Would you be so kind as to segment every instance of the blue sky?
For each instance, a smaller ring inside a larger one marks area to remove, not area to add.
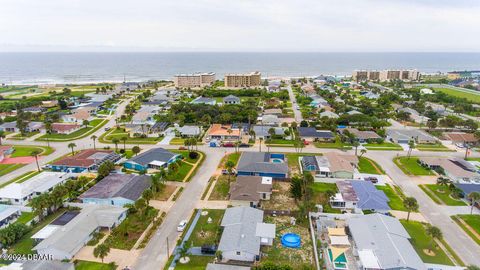
[[[297,0],[293,1],[275,0],[118,0],[2,0],[0,22],[0,51],[317,51],[322,52],[339,51],[343,52],[428,51],[436,52],[440,51],[465,52],[480,50],[480,1],[414,0]]]

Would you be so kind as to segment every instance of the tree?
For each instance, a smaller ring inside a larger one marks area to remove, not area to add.
[[[98,167],[98,176],[100,179],[105,177],[109,175],[112,170],[113,170],[115,166],[111,161],[107,161],[103,163]]]
[[[437,184],[442,187],[444,188],[442,188],[445,192],[445,187],[447,187],[449,185],[450,181],[448,178],[444,177],[440,177],[438,178],[437,179]]]
[[[264,137],[260,137],[259,140],[259,152],[262,152],[261,149],[263,138]]]
[[[96,135],[92,135],[91,138],[93,141],[93,145],[95,150],[96,149],[96,145],[95,142],[97,138],[97,136]]]
[[[143,191],[142,196],[145,200],[148,206],[150,200],[153,198],[153,193],[151,189],[147,189]]]
[[[121,136],[121,141],[123,141],[124,151],[126,150],[126,141],[129,139],[125,136],[123,136],[122,138]]]
[[[93,255],[97,258],[101,258],[102,263],[104,262],[104,258],[107,256],[110,251],[110,247],[108,245],[101,243],[103,244],[100,244],[96,247],[94,248]]]
[[[33,150],[30,154],[30,156],[34,157],[35,159],[38,171],[39,172],[41,171],[38,161],[38,156],[41,152],[38,150]]]
[[[233,174],[233,169],[235,165],[234,161],[228,160],[225,165],[226,168],[228,172],[228,180],[230,183],[230,179],[232,172]]]
[[[2,138],[3,140],[6,136],[4,131],[2,130],[0,130],[0,145],[2,145]]]
[[[361,158],[363,155],[367,153],[367,150],[365,149],[361,149],[360,153],[361,153],[359,157]]]
[[[440,240],[443,236],[441,231],[438,227],[428,224],[426,230],[426,234],[431,237],[431,241],[430,245],[429,250],[432,251],[434,247],[435,240]]]
[[[297,176],[293,176],[295,177],[292,177],[290,185],[290,193],[291,195],[296,201],[301,199],[302,197],[303,192],[302,187],[302,180]]]
[[[426,126],[430,129],[435,129],[437,126],[437,121],[431,120],[429,120],[426,125],[428,125]]]
[[[468,199],[470,200],[471,204],[471,214],[473,213],[473,209],[476,203],[480,203],[480,192],[472,192],[468,194]]]
[[[117,138],[113,138],[112,141],[113,144],[114,142],[115,146],[115,151],[118,151],[118,143],[121,141]]]
[[[74,154],[74,148],[78,146],[74,143],[69,143],[67,147],[70,148],[71,148],[72,154],[73,156]]]
[[[139,146],[135,146],[132,148],[132,152],[136,155],[135,156],[139,153],[140,153],[141,150]]]
[[[352,142],[352,146],[355,147],[355,156],[359,157],[358,156],[358,147],[360,146],[360,142],[359,144],[358,140],[354,139]]]
[[[419,206],[417,200],[413,197],[406,197],[403,202],[404,207],[406,208],[408,213],[407,216],[407,221],[409,221],[410,213],[413,211],[418,211]]]
[[[82,121],[83,126],[86,128],[88,127],[89,123],[89,121],[85,119],[85,120]]]
[[[408,151],[408,159],[410,159],[412,150],[415,148],[415,142],[412,140],[411,139],[408,143],[409,148]]]
[[[137,200],[134,204],[136,210],[142,212],[143,214],[148,205],[147,204],[146,200],[142,198],[141,198]]]

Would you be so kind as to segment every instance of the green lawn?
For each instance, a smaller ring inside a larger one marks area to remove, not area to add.
[[[455,96],[453,97],[465,98],[476,103],[480,103],[480,95],[475,93],[469,92],[467,91],[469,90],[463,91],[457,90],[449,88],[433,88],[434,91],[437,91],[442,92],[448,95]]]
[[[294,141],[290,140],[280,139],[272,139],[265,141],[265,143],[268,146],[275,147],[273,146],[282,147],[293,147],[294,145],[293,146]]]
[[[175,270],[202,270],[206,269],[207,264],[211,262],[213,262],[214,258],[213,256],[195,256],[191,255],[189,256],[190,260],[187,264],[181,264],[179,261],[176,265]]]
[[[11,156],[12,157],[20,157],[31,156],[29,155],[33,152],[32,151],[36,150],[41,152],[41,155],[48,155],[54,152],[54,150],[52,147],[42,146],[38,146],[20,145],[13,145],[14,149],[14,151]]]
[[[400,221],[411,237],[411,241],[413,246],[421,258],[423,262],[428,263],[441,264],[450,265],[454,265],[452,261],[448,258],[444,251],[437,246],[432,249],[435,253],[434,256],[427,255],[423,250],[428,250],[431,246],[432,241],[431,237],[427,235],[425,227],[422,223],[411,220],[407,222],[406,220],[400,220]]]
[[[363,173],[372,174],[384,174],[384,172],[382,168],[374,161],[365,157],[361,157],[360,156],[358,165],[359,167],[359,172]],[[375,165],[375,166],[373,165],[374,163]],[[375,167],[376,165],[376,169]],[[378,167],[378,171],[377,169]]]
[[[32,220],[35,216],[36,215],[32,212],[22,212],[22,213],[18,219],[15,221],[23,224],[25,224]]]
[[[176,137],[177,138],[173,138],[170,142],[169,144],[172,145],[184,145],[184,140],[185,142],[184,138],[180,138]]]
[[[124,144],[155,144],[163,139],[163,137],[148,137],[144,138],[136,137],[132,137],[128,134],[130,133],[125,132],[123,128],[115,128],[104,133],[99,137],[98,141],[104,143],[111,143],[114,138],[118,139],[120,141],[118,145],[120,146],[124,143],[122,139],[124,137],[128,138],[127,139]]]
[[[221,209],[203,209],[203,211],[208,211],[208,215],[205,216],[201,215],[188,241],[193,246],[201,246],[205,244],[218,244],[221,234],[221,229],[220,224],[224,214],[225,210]],[[212,218],[212,222],[208,223],[208,218]]]
[[[420,151],[441,151],[454,152],[454,150],[450,149],[445,146],[441,144],[418,144],[414,147]]]
[[[35,132],[30,132],[23,135],[20,133],[14,135],[10,137],[10,139],[19,140],[23,140],[27,138],[29,138],[35,135],[39,134],[39,132],[37,131]]]
[[[320,148],[329,148],[340,149],[344,149],[349,150],[347,149],[352,149],[352,147],[350,144],[344,143],[343,143],[339,137],[336,137],[335,142],[315,142],[313,143],[315,147]]]
[[[480,244],[480,237],[477,236],[480,235],[480,216],[478,215],[458,215],[456,216],[452,216],[452,219],[470,236],[479,246]],[[462,220],[470,226],[476,233],[477,234],[474,233],[461,222],[459,221]]]
[[[394,158],[394,162],[405,174],[410,175],[422,176],[423,175],[434,175],[434,173],[429,169],[422,167],[418,162],[418,157],[397,157],[399,158]]]
[[[114,270],[117,268],[116,267],[110,264],[95,262],[79,260],[78,260],[76,261],[75,262],[75,270]]]
[[[224,168],[227,161],[232,161],[235,165],[236,166],[241,155],[241,152],[233,152],[235,153],[231,153],[223,157],[219,165],[220,168]]]
[[[44,141],[48,140],[53,141],[68,141],[77,139],[85,137],[93,133],[99,129],[108,122],[108,119],[95,119],[91,121],[90,122],[88,127],[84,127],[76,131],[69,134],[48,134],[44,135],[37,139],[35,140]]]
[[[187,150],[179,150],[173,149],[168,151],[175,153],[180,154],[182,155],[184,159],[183,160],[193,164],[197,162],[199,162],[198,161],[200,157],[200,152],[197,159],[191,159],[189,156],[189,151]]]
[[[368,143],[363,145],[366,149],[371,150],[395,150],[393,151],[399,150],[403,150],[403,148],[399,145],[395,143],[385,142],[381,143]]]
[[[167,180],[172,181],[177,181],[181,182],[186,180],[185,179],[187,175],[193,167],[193,165],[180,161],[179,164],[181,166],[179,166],[177,171],[171,174],[168,174],[167,172]]]
[[[428,184],[424,185],[423,186],[427,189],[422,189],[430,196],[427,192],[432,192],[436,198],[440,199],[443,204],[450,206],[463,206],[467,205],[465,202],[459,199],[455,199],[450,196],[451,192],[448,187],[435,184]],[[436,201],[435,199],[432,200]]]
[[[326,191],[330,190],[334,192],[339,192],[335,183],[330,183],[316,182],[311,185],[311,186],[313,193],[313,201],[318,204],[322,204],[323,206],[323,212],[328,213],[341,213],[341,210],[332,208],[326,195]]]
[[[0,164],[0,176],[6,175],[7,174],[11,172],[24,166],[26,165],[24,164]]]
[[[288,166],[291,172],[300,172],[299,157],[304,156],[309,156],[322,155],[321,153],[317,154],[309,153],[285,153],[288,164]]]
[[[399,195],[388,183],[384,186],[377,185],[375,186],[378,190],[382,190],[389,199],[388,203],[390,207],[392,210],[407,211],[404,206],[402,197],[400,197],[404,195]]]
[[[210,195],[209,200],[227,200],[228,198],[229,191],[230,187],[230,184],[228,180],[228,175],[220,175],[217,180],[211,194]],[[234,182],[235,180],[235,176],[231,176],[230,181],[230,182]]]

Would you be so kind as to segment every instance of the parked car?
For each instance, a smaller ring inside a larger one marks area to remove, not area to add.
[[[229,173],[227,169],[223,169],[222,172],[223,175],[228,175]],[[236,175],[237,171],[234,169],[232,169],[232,171],[231,175]]]
[[[206,244],[201,246],[201,253],[204,254],[215,254],[217,250],[217,246],[212,244],[213,245]]]
[[[234,147],[235,146],[234,143],[223,143],[222,146],[225,147]]]
[[[250,147],[250,144],[246,143],[243,143],[238,146],[241,148],[246,148]]]
[[[187,150],[187,148],[185,146],[181,146],[177,149],[182,150]]]
[[[378,183],[378,178],[374,177],[365,177],[364,179],[365,181],[369,181],[373,183],[374,184]]]
[[[103,130],[108,131],[112,128],[108,127],[107,127]]]
[[[187,221],[186,220],[182,220],[177,227],[177,231],[179,232],[183,232],[186,227],[187,223]]]

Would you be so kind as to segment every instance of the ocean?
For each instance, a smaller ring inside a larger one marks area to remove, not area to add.
[[[217,78],[222,78],[224,73],[239,72],[260,71],[264,77],[283,76],[348,75],[357,69],[416,69],[424,73],[445,72],[455,70],[480,70],[480,53],[186,53],[62,53],[19,53],[0,53],[0,84],[24,84],[83,83],[108,82],[139,81],[171,79],[174,74],[196,72],[217,72]]]

